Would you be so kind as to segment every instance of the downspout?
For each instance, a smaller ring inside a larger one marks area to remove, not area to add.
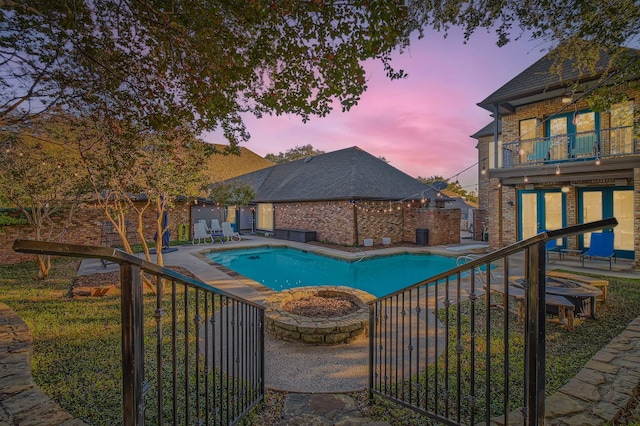
[[[354,202],[353,207],[353,213],[354,233],[353,233],[355,240],[355,244],[353,245],[359,245],[358,240],[359,242],[358,223],[357,205]]]

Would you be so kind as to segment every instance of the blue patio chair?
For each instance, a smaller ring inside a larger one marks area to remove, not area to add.
[[[533,149],[533,153],[528,155],[528,160],[531,162],[535,162],[548,161],[550,158],[550,150],[552,141],[549,139],[547,139],[542,141],[534,143]]]
[[[591,236],[590,247],[587,251],[580,255],[583,268],[584,266],[584,259],[588,256],[590,261],[593,257],[605,259],[609,261],[610,271],[612,268],[612,259],[616,262],[616,256],[614,248],[614,234],[611,232],[602,232],[598,233],[592,233]]]
[[[556,252],[560,257],[560,251],[562,247],[557,245],[557,241],[558,240],[554,239],[546,242],[545,249],[547,261],[549,260],[549,254],[552,252]]]

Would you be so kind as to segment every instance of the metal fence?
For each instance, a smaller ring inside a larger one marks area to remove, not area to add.
[[[386,398],[444,424],[488,424],[493,418],[501,424],[517,424],[544,425],[545,367],[545,341],[547,310],[545,291],[545,241],[615,226],[618,222],[613,218],[542,233],[466,263],[456,268],[370,303],[369,348],[369,379],[370,399],[373,403],[376,397]],[[521,274],[527,285],[519,301],[508,298],[511,274]],[[521,322],[509,313],[520,313]]]
[[[640,152],[640,140],[635,136],[633,126],[625,126],[571,134],[515,141],[504,144],[501,151],[502,161],[501,168],[507,168],[553,162],[576,161],[583,161],[590,158],[599,159],[622,156],[633,155]]]
[[[44,242],[17,240],[13,249],[19,252],[98,259],[119,264],[121,279],[122,374],[123,425],[157,424],[234,425],[253,407],[264,399],[264,308],[203,283],[115,249]]]

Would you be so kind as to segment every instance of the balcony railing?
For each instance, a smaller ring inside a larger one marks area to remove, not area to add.
[[[128,426],[149,424],[164,425],[234,425],[254,406],[264,399],[264,308],[193,279],[115,249],[34,241],[17,240],[13,249],[20,252],[99,259],[119,264],[121,280],[122,376],[123,425]],[[154,292],[143,292],[144,287],[149,288]]]
[[[587,159],[592,159],[631,155],[640,153],[640,142],[634,134],[634,130],[632,126],[605,129],[598,131],[585,132],[512,142],[504,144],[502,148],[502,168],[509,168],[523,166],[572,161],[583,161]]]
[[[615,217],[603,220],[545,232],[501,249],[404,289],[370,302],[369,345],[369,364],[370,400],[376,395],[397,402],[443,424],[491,424],[493,419],[498,424],[544,425],[545,405],[546,314],[547,300],[545,293],[545,241],[597,230],[618,224]],[[495,299],[487,288],[505,296],[510,290],[509,277],[513,274],[521,274],[528,283],[523,295],[523,330],[512,327],[516,321],[509,311],[516,307],[499,297]],[[524,259],[524,265],[515,267],[515,262]]]

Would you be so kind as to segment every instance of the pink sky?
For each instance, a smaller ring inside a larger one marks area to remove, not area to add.
[[[396,56],[393,62],[396,68],[402,68],[409,74],[408,78],[398,81],[389,81],[378,63],[367,66],[369,88],[357,106],[343,114],[338,107],[326,118],[313,118],[304,125],[298,116],[263,117],[259,119],[247,117],[246,123],[252,139],[243,146],[262,156],[309,144],[315,148],[327,152],[357,146],[375,156],[384,156],[393,166],[414,177],[438,175],[455,180],[457,173],[460,183],[469,191],[476,190],[477,176],[475,139],[469,137],[492,120],[489,113],[475,105],[544,55],[540,42],[523,41],[513,42],[502,48],[496,47],[493,34],[476,34],[466,46],[460,33],[451,34],[446,40],[439,33],[431,33],[421,40],[416,40],[405,54]],[[210,142],[225,143],[219,134],[209,134],[203,138]],[[460,173],[473,165],[468,171]]]

